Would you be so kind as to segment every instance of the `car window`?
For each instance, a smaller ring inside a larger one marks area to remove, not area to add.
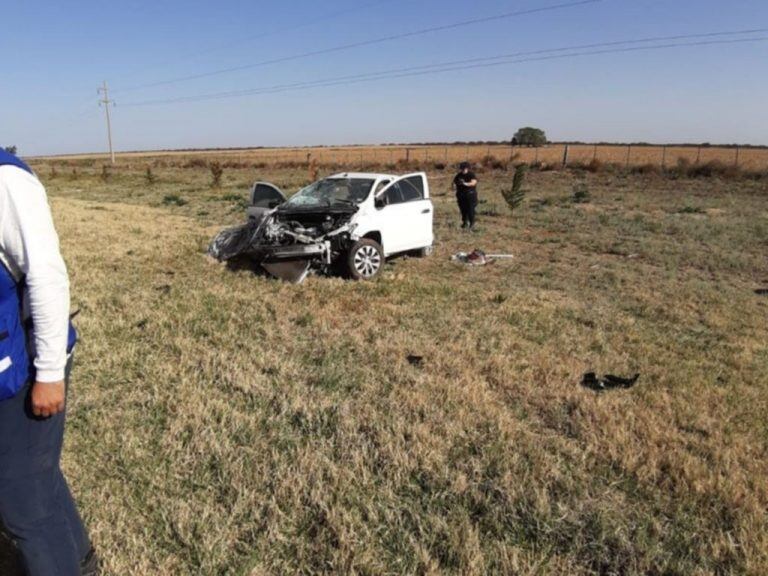
[[[284,196],[274,187],[266,183],[255,183],[251,193],[251,204],[254,206],[264,208],[270,208],[278,205],[284,202],[285,200]]]
[[[399,183],[403,197],[403,201],[407,202],[415,200],[420,200],[424,198],[424,189],[422,176],[412,176],[404,179]]]
[[[378,195],[379,192],[390,183],[390,180],[383,180],[378,183],[374,192],[374,195]]]
[[[403,202],[403,198],[401,190],[399,183],[395,183],[381,195],[384,205],[398,204]]]

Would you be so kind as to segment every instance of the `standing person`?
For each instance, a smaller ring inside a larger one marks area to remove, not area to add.
[[[69,321],[69,281],[44,188],[27,165],[14,156],[0,149],[0,519],[5,530],[16,543],[29,576],[88,576],[98,574],[98,562],[60,467],[60,460],[64,430],[66,391],[76,334]]]
[[[460,170],[453,180],[453,184],[455,188],[458,205],[462,216],[462,228],[474,230],[475,220],[475,215],[478,199],[476,187],[477,185],[477,179],[468,162],[462,162],[460,165]]]

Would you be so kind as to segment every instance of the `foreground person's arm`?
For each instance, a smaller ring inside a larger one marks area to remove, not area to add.
[[[64,375],[66,366],[69,306],[69,285],[66,267],[60,253],[58,239],[43,186],[35,177],[14,167],[1,167],[0,172],[0,248],[8,265],[24,276],[28,298],[27,304],[32,321],[35,379],[31,394],[32,411],[36,416],[45,417],[51,416],[63,410],[65,394]]]

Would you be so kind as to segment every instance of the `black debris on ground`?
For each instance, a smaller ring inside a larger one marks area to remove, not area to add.
[[[626,378],[610,374],[607,374],[602,377],[598,377],[595,372],[588,372],[583,375],[581,385],[585,387],[598,392],[617,388],[622,389],[628,389],[635,385],[640,375],[638,372],[631,377]]]

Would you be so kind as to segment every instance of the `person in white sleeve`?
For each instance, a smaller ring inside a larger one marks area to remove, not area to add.
[[[15,541],[28,576],[92,576],[99,572],[99,563],[59,465],[64,432],[66,395],[76,336],[69,314],[69,281],[44,188],[29,167],[14,156],[0,149],[0,517],[4,531]]]

